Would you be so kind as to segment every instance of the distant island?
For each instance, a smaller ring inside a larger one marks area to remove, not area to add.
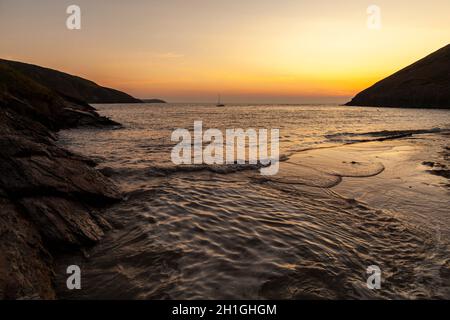
[[[142,99],[141,98],[142,102],[147,103],[153,103],[157,104],[159,103],[163,104],[168,102],[165,101],[160,99]]]
[[[352,106],[396,107],[413,108],[439,108],[450,109],[450,44],[411,65],[380,81],[356,95],[347,105]]]

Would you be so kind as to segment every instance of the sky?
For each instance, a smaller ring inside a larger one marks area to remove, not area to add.
[[[261,103],[343,103],[366,87],[436,50],[450,43],[450,0],[370,0],[305,1],[301,0],[125,0],[0,0],[0,57],[41,65],[84,77],[100,84],[122,90],[140,98],[162,98],[170,102],[215,102],[219,92],[224,102]],[[81,30],[69,30],[66,26],[67,15],[66,10],[69,5],[78,5],[81,10]],[[367,24],[369,5],[376,5],[380,8],[381,28],[372,30]]]

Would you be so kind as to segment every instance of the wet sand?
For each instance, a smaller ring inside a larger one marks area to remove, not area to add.
[[[293,157],[283,165],[289,167],[291,163],[329,174],[328,179],[314,179],[315,183],[324,187],[328,182],[331,186],[330,191],[343,201],[343,208],[360,207],[368,212],[359,218],[359,222],[354,221],[355,237],[362,237],[369,242],[364,253],[368,259],[380,267],[384,275],[383,282],[384,287],[379,292],[379,298],[448,298],[450,293],[450,249],[449,245],[450,233],[450,196],[448,175],[449,161],[448,134],[437,133],[414,136],[404,139],[361,143],[323,150],[311,150]],[[274,279],[265,286],[269,298],[313,298],[324,297],[328,298],[349,297],[348,295],[336,296],[335,275],[323,275],[317,268],[298,269],[289,276]],[[403,285],[405,291],[412,290],[413,294],[401,295],[388,293],[389,289],[396,291]],[[314,295],[304,295],[305,285]],[[311,276],[315,281],[303,280]],[[290,296],[285,294],[289,292],[296,292]],[[343,209],[341,213],[345,215],[347,210]],[[355,246],[354,251],[362,248]],[[297,180],[291,174],[290,179]]]

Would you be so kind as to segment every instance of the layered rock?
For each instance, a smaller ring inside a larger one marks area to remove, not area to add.
[[[52,299],[56,297],[53,287],[53,257],[57,254],[95,244],[109,227],[109,223],[98,215],[97,210],[120,199],[121,195],[112,182],[95,169],[95,162],[59,147],[55,142],[54,131],[80,125],[101,126],[118,124],[108,119],[100,116],[85,102],[64,96],[50,88],[28,77],[14,68],[0,64],[0,273],[0,299],[38,298],[43,299]]]

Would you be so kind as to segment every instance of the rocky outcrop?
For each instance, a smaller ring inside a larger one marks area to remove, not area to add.
[[[352,106],[402,107],[413,108],[450,108],[450,45],[447,46],[437,51],[381,81],[369,88],[356,95],[347,105]]]
[[[62,96],[55,91],[27,77],[13,68],[0,65],[0,276],[0,299],[52,299],[56,297],[53,287],[53,256],[72,250],[77,250],[97,242],[109,228],[109,223],[99,216],[97,210],[120,199],[121,195],[112,182],[95,169],[95,162],[59,147],[55,142],[54,131],[80,125],[101,126],[118,124],[98,115],[92,107],[82,101]]]
[[[7,66],[35,81],[51,89],[60,95],[69,98],[76,99],[82,101],[86,101],[90,103],[140,103],[142,101],[131,96],[123,92],[114,89],[103,87],[89,80],[58,71],[30,64],[19,62],[0,59],[0,65]]]

